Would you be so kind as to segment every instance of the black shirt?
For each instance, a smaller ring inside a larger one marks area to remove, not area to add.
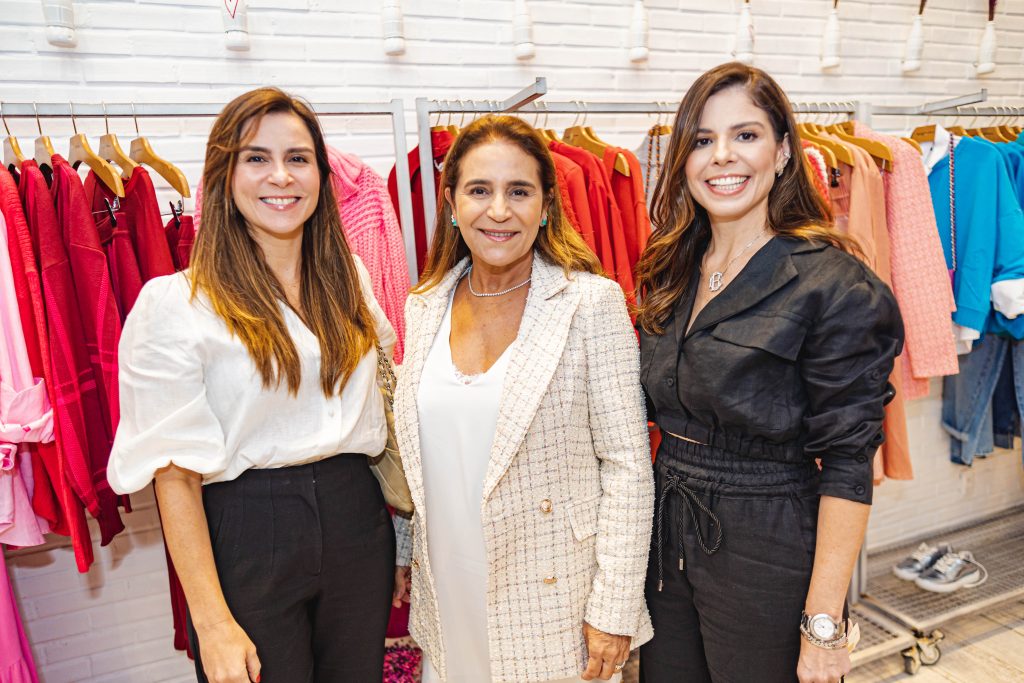
[[[819,494],[871,503],[874,452],[884,439],[882,424],[885,404],[896,394],[887,381],[904,339],[902,320],[892,291],[858,260],[830,245],[776,236],[755,254],[733,281],[698,314],[689,332],[684,335],[699,284],[696,275],[667,320],[664,335],[640,334],[641,374],[651,417],[662,429],[745,458],[797,463],[820,457],[822,470]]]

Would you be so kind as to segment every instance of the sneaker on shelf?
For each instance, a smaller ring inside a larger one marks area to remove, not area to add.
[[[972,587],[977,586],[984,582],[987,577],[987,573],[983,566],[975,561],[970,551],[962,551],[957,553],[949,552],[937,560],[931,568],[923,572],[915,581],[917,586],[928,591],[940,593],[949,593],[965,587]]]
[[[926,542],[920,544],[913,554],[907,557],[893,567],[893,572],[898,578],[908,581],[914,581],[925,571],[929,569],[943,556],[952,552],[952,547],[947,543],[941,543],[937,545],[930,545]]]

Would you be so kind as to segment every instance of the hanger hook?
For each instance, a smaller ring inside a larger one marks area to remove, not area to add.
[[[134,102],[131,103],[132,115],[136,131],[136,137],[141,137],[138,124]]]
[[[462,109],[460,118],[459,127],[461,130],[464,126],[464,124],[466,113],[465,101],[459,100],[460,105]]]
[[[8,136],[11,137],[11,135],[6,119],[3,115],[2,108],[2,102],[0,102],[0,120],[3,124]]]
[[[35,119],[37,123],[37,127],[40,136],[43,136],[43,133],[41,129],[41,125],[39,116],[37,106],[35,102],[33,102],[33,108],[35,116]]]
[[[76,135],[78,134],[76,121],[73,110],[73,102],[69,101],[69,111],[74,133]]]
[[[106,134],[110,134],[109,126],[109,122],[107,110],[105,103],[105,101],[101,101],[101,104],[103,111],[105,127]]]

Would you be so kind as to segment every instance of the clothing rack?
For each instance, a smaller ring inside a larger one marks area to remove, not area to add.
[[[679,105],[672,102],[641,102],[535,101],[547,94],[547,83],[545,77],[537,77],[534,82],[504,100],[438,100],[427,98],[416,98],[420,166],[421,170],[433,167],[430,118],[432,114],[479,114],[509,112],[544,114],[661,114],[675,115]],[[802,103],[798,102],[791,103],[794,113],[803,114],[817,113],[859,116],[864,107],[860,102],[847,101],[843,102]],[[425,224],[428,245],[432,240],[437,208],[437,190],[432,173],[423,172],[421,176]]]
[[[207,118],[219,116],[224,104],[212,103],[81,103],[0,103],[0,113],[3,119],[24,118],[35,118],[41,135],[40,119],[131,118],[135,120],[138,133],[138,118]],[[398,209],[410,277],[413,283],[418,279],[414,233],[412,229],[413,219],[407,148],[404,101],[398,98],[385,102],[349,103],[323,103],[310,105],[318,116],[390,116],[395,154],[399,201]]]

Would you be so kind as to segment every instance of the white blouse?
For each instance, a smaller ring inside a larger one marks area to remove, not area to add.
[[[214,313],[202,292],[190,302],[190,283],[184,273],[155,278],[144,286],[124,326],[119,346],[120,421],[106,472],[113,491],[122,494],[140,490],[152,480],[156,471],[170,464],[202,474],[204,484],[233,480],[249,468],[270,469],[313,462],[340,453],[378,454],[385,445],[387,434],[382,398],[377,383],[377,350],[371,349],[356,366],[339,397],[325,398],[320,385],[320,350],[317,338],[288,306],[280,304],[288,330],[300,356],[301,381],[297,396],[290,395],[286,386],[263,388],[260,375],[243,344],[230,334],[224,321]],[[389,357],[397,337],[372,292],[369,276],[359,258],[354,256],[362,288],[382,346]]]

